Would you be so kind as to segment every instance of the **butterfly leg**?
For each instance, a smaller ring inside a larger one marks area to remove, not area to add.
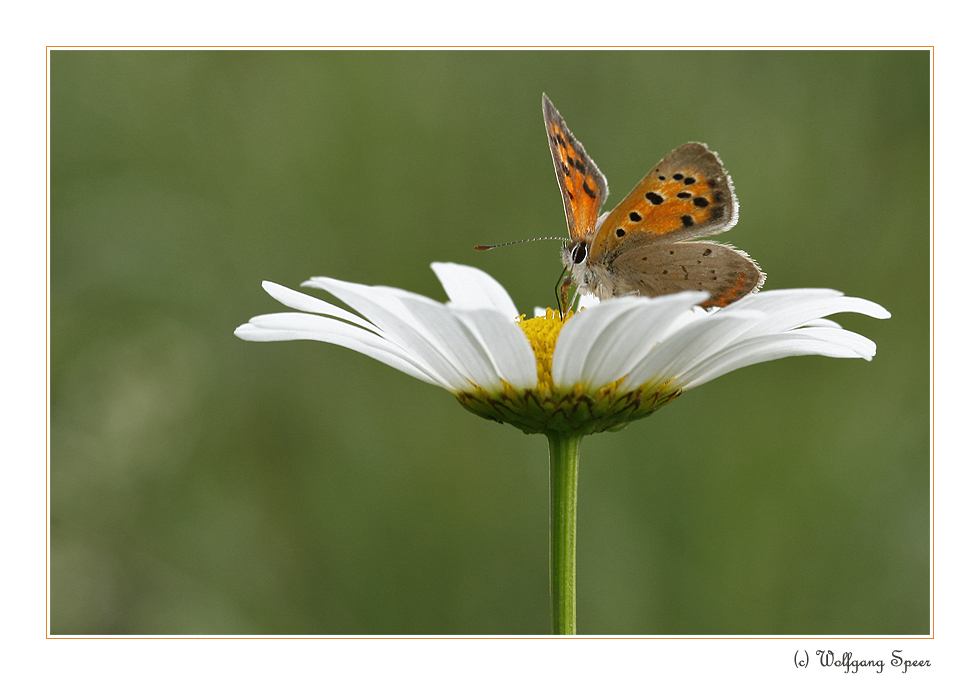
[[[569,290],[572,284],[572,277],[567,268],[563,270],[555,287],[555,291],[558,307],[559,317],[563,320],[569,310],[570,306],[568,295]]]

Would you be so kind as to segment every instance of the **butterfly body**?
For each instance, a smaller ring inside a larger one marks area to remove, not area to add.
[[[701,143],[686,143],[663,158],[613,210],[599,217],[599,211],[608,194],[606,179],[567,127],[547,96],[543,96],[544,117],[557,177],[562,193],[570,239],[562,251],[562,259],[577,287],[603,299],[628,295],[656,296],[687,290],[704,290],[711,294],[702,307],[725,306],[760,288],[765,276],[748,255],[731,247],[708,241],[689,241],[729,230],[738,220],[738,206],[732,183],[717,156]]]

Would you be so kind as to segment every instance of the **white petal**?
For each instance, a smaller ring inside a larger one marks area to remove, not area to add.
[[[750,331],[751,335],[789,330],[833,314],[848,312],[860,313],[880,319],[890,318],[890,313],[878,304],[859,298],[847,297],[836,291],[824,289],[790,289],[764,292],[748,296],[726,308],[723,313],[751,310],[764,313],[765,317],[758,326]]]
[[[270,281],[263,281],[262,286],[273,298],[292,309],[331,316],[350,322],[379,334],[378,328],[366,320],[351,313],[341,308],[314,297],[288,288]]]
[[[820,317],[842,312],[855,312],[881,318],[890,316],[885,309],[874,303],[858,298],[843,297],[840,292],[823,289],[796,289],[767,292],[751,295],[724,309],[714,311],[700,318],[679,320],[679,327],[672,331],[664,344],[652,351],[631,373],[624,385],[624,390],[648,382],[661,382],[674,378],[683,386],[696,379],[701,383],[705,374],[697,369],[717,358],[724,360],[730,352],[739,350],[742,344],[773,335],[783,335],[801,325],[823,330],[840,331],[840,325]],[[833,339],[803,335],[817,348],[824,349],[826,341]],[[775,358],[792,354],[822,354],[814,352],[781,352]],[[767,348],[765,343],[756,342],[748,349]],[[866,356],[868,350],[863,350],[856,356]],[[711,374],[712,378],[726,371]]]
[[[431,266],[450,299],[450,305],[462,309],[492,309],[500,312],[511,319],[516,319],[519,313],[507,291],[494,279],[484,272],[473,267],[451,263],[434,262]]]
[[[660,383],[680,376],[694,365],[732,344],[744,330],[756,324],[763,315],[754,311],[730,312],[719,310],[707,316],[689,320],[688,324],[674,331],[662,344],[653,349],[632,369],[623,385],[623,389],[631,389],[648,382]]]
[[[316,277],[303,284],[322,288],[337,297],[372,321],[386,338],[430,367],[454,389],[469,389],[470,385],[463,370],[444,355],[440,347],[428,337],[429,327],[423,322],[418,321],[405,305],[405,301],[416,300],[428,301],[437,306],[442,306],[428,298],[398,289],[349,283],[326,277]]]
[[[456,312],[458,317],[466,324],[481,343],[487,352],[499,378],[505,380],[512,386],[519,389],[531,389],[537,386],[537,373],[535,356],[529,341],[521,328],[510,318],[496,311],[482,310]]]
[[[536,383],[536,368],[530,344],[514,320],[496,310],[457,310],[417,294],[394,288],[353,284],[319,276],[309,283],[327,290],[375,322],[384,336],[409,351],[457,390],[468,390],[475,384],[485,389],[499,389],[501,377],[516,387],[534,387]],[[468,325],[467,320],[479,318],[479,326]]]
[[[575,314],[562,330],[556,345],[552,369],[553,377],[557,387],[568,387],[581,382],[590,390],[624,377],[638,361],[663,340],[675,320],[707,297],[704,293],[690,291],[657,298],[627,297],[612,299],[587,308]]]
[[[806,327],[817,327],[838,328],[838,329],[843,327],[840,324],[834,321],[827,319],[817,319],[810,321],[805,324]]]
[[[584,381],[586,375],[590,369],[589,363],[591,358],[597,354],[593,349],[602,335],[606,327],[615,321],[617,317],[641,305],[639,298],[616,298],[577,312],[562,328],[556,343],[552,363],[552,372],[554,384],[560,388],[567,388]]]
[[[363,329],[331,319],[302,313],[280,313],[253,317],[249,323],[238,327],[234,334],[243,340],[265,342],[272,341],[305,340],[323,341],[345,347],[370,357],[423,381],[450,389],[450,385],[430,369],[388,341]]]
[[[581,291],[577,293],[577,300],[576,304],[578,309],[594,307],[598,305],[601,301],[594,295],[585,291]]]
[[[434,302],[417,299],[407,299],[402,302],[423,328],[421,331],[427,340],[431,342],[442,358],[454,366],[468,381],[486,390],[502,388],[499,376],[489,353],[475,333],[448,307]],[[504,318],[505,325],[511,323]],[[458,389],[471,389],[462,386]],[[519,330],[515,322],[513,327]]]
[[[829,328],[804,328],[743,341],[704,361],[676,380],[685,388],[695,387],[736,369],[754,364],[790,356],[815,355],[842,358],[864,358],[869,360],[875,355],[876,347],[873,341],[851,331]]]

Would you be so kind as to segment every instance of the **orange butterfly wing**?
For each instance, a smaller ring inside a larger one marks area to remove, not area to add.
[[[543,94],[542,102],[545,124],[558,182],[561,190],[570,237],[576,243],[594,232],[599,211],[608,194],[607,180],[585,151],[583,146],[576,140],[547,96]]]
[[[590,250],[589,262],[596,263],[608,260],[617,253],[624,240],[634,245],[638,242],[673,242],[720,233],[730,229],[738,220],[738,204],[731,181],[717,156],[701,143],[688,143],[672,151],[645,176],[622,202],[612,210],[598,230]]]

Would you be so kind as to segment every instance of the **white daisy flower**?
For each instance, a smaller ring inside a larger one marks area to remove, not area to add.
[[[709,293],[686,292],[654,298],[624,297],[600,302],[594,301],[563,320],[550,310],[525,321],[504,288],[488,275],[472,267],[436,262],[433,267],[450,299],[445,304],[396,288],[355,284],[324,277],[313,278],[303,285],[321,288],[347,305],[353,312],[267,281],[262,285],[277,301],[300,312],[261,315],[234,331],[239,338],[256,341],[309,339],[345,346],[453,393],[464,407],[481,416],[547,435],[551,460],[551,586],[552,628],[555,635],[576,633],[575,583],[576,515],[579,447],[583,435],[619,427],[648,415],[687,390],[743,366],[788,356],[811,354],[871,359],[877,351],[873,342],[823,317],[842,312],[856,312],[884,319],[891,315],[877,304],[829,290],[805,289],[753,293],[725,308],[707,311],[697,306]]]
[[[727,307],[706,312],[696,305],[708,298],[705,292],[684,292],[655,298],[625,297],[592,303],[563,321],[550,309],[542,316],[524,321],[505,289],[490,276],[474,267],[438,262],[431,265],[450,299],[446,304],[396,288],[356,284],[319,276],[303,284],[327,291],[359,314],[270,282],[262,283],[266,291],[281,303],[299,312],[259,315],[234,331],[237,336],[249,341],[318,340],[351,348],[419,379],[451,391],[468,410],[490,419],[513,424],[528,433],[583,435],[618,427],[648,415],[684,391],[744,366],[794,355],[873,358],[877,347],[870,340],[823,317],[842,312],[855,312],[882,319],[891,315],[876,303],[824,289],[775,290],[749,295]]]

